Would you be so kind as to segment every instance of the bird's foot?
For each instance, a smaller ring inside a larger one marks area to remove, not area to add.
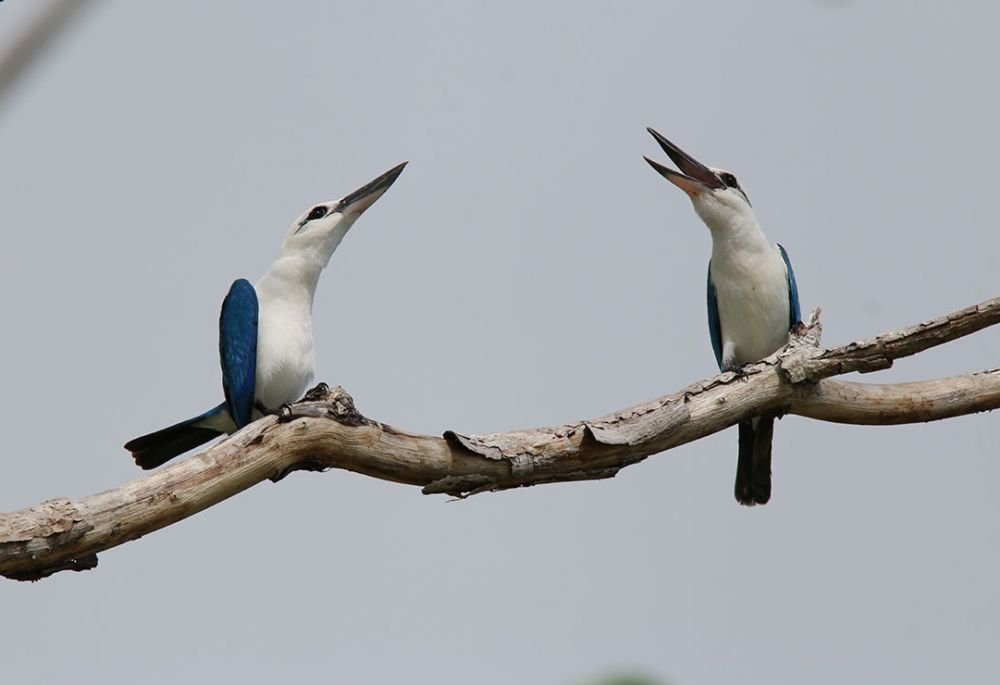
[[[287,423],[291,421],[295,418],[293,408],[291,404],[285,403],[276,412],[278,423]]]
[[[303,397],[303,401],[323,401],[327,399],[330,393],[330,388],[325,382],[321,382],[314,387],[308,390]]]

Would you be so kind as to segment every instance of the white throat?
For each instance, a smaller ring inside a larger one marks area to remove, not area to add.
[[[344,219],[329,232],[310,241],[302,240],[304,236],[290,235],[283,245],[279,254],[267,272],[256,285],[260,297],[281,299],[289,297],[306,301],[310,310],[320,275],[350,228],[352,222]]]
[[[736,254],[743,254],[764,252],[771,249],[752,208],[747,205],[734,207],[721,206],[717,201],[694,201],[694,208],[709,229],[713,240],[713,258],[725,259]]]

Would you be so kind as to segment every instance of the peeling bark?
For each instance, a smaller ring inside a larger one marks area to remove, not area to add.
[[[556,482],[607,478],[649,456],[724,429],[752,415],[792,413],[820,420],[871,425],[923,422],[1000,408],[1000,369],[935,380],[889,385],[850,383],[829,378],[852,371],[868,372],[889,367],[894,360],[967,335],[1000,322],[1000,302],[998,298],[904,330],[826,350],[819,348],[821,329],[816,311],[783,349],[760,362],[698,382],[678,392],[595,419],[557,426],[474,436],[447,430],[442,437],[414,435],[362,416],[347,391],[320,385],[295,405],[256,422],[209,449],[112,490],[78,500],[56,499],[0,517],[0,574],[15,580],[37,580],[62,570],[86,570],[97,566],[97,553],[177,522],[263,481],[277,481],[296,470],[343,469],[386,480],[420,486],[424,492],[464,497],[477,493]]]

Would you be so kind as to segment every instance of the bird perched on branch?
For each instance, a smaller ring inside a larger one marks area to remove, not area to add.
[[[132,440],[125,444],[138,465],[145,469],[153,468],[222,434],[231,433],[263,415],[301,398],[314,374],[314,349],[312,327],[312,302],[320,274],[352,225],[396,180],[406,166],[404,162],[338,201],[325,202],[310,208],[292,224],[278,256],[264,276],[254,286],[242,278],[234,282],[222,304],[219,347],[225,401],[200,415]]]
[[[732,173],[703,165],[650,127],[649,131],[680,171],[674,171],[646,157],[647,162],[661,175],[689,195],[696,212],[710,230],[713,244],[707,279],[708,324],[714,355],[721,371],[736,371],[743,365],[761,360],[786,344],[790,330],[800,321],[800,308],[796,282],[790,261],[783,247],[770,245],[761,229],[746,193]],[[739,423],[739,453],[734,496],[743,505],[766,504],[771,496],[771,450],[774,416],[756,416]]]

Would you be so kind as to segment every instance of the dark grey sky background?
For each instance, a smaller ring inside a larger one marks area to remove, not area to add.
[[[854,2],[262,3],[183,1],[166,3],[102,2],[82,18],[0,106],[4,388],[0,406],[6,441],[0,511],[106,489],[140,476],[121,443],[219,402],[216,314],[231,280],[259,277],[274,257],[288,224],[309,204],[339,197],[404,159],[412,162],[391,191],[351,230],[321,281],[315,308],[318,379],[345,385],[367,415],[415,432],[494,431],[588,418],[669,392],[715,372],[704,314],[704,276],[711,240],[685,197],[650,170],[640,156],[661,154],[644,129],[651,124],[704,162],[737,172],[771,240],[783,242],[794,261],[805,309],[822,306],[826,343],[840,343],[920,321],[997,295],[998,9],[989,3]],[[539,487],[456,502],[348,473],[302,474],[257,488],[182,523],[102,555],[99,569],[32,584],[0,583],[0,657],[10,683],[322,682],[571,683],[624,668],[683,683],[996,682],[1000,621],[997,416],[981,415],[927,425],[862,429],[786,417],[775,430],[774,499],[766,508],[742,509],[732,499],[737,435],[731,430],[645,461],[611,481]],[[924,379],[996,366],[1000,333],[988,330],[861,380],[882,382]],[[37,4],[12,0],[0,4],[0,39],[7,40]]]

